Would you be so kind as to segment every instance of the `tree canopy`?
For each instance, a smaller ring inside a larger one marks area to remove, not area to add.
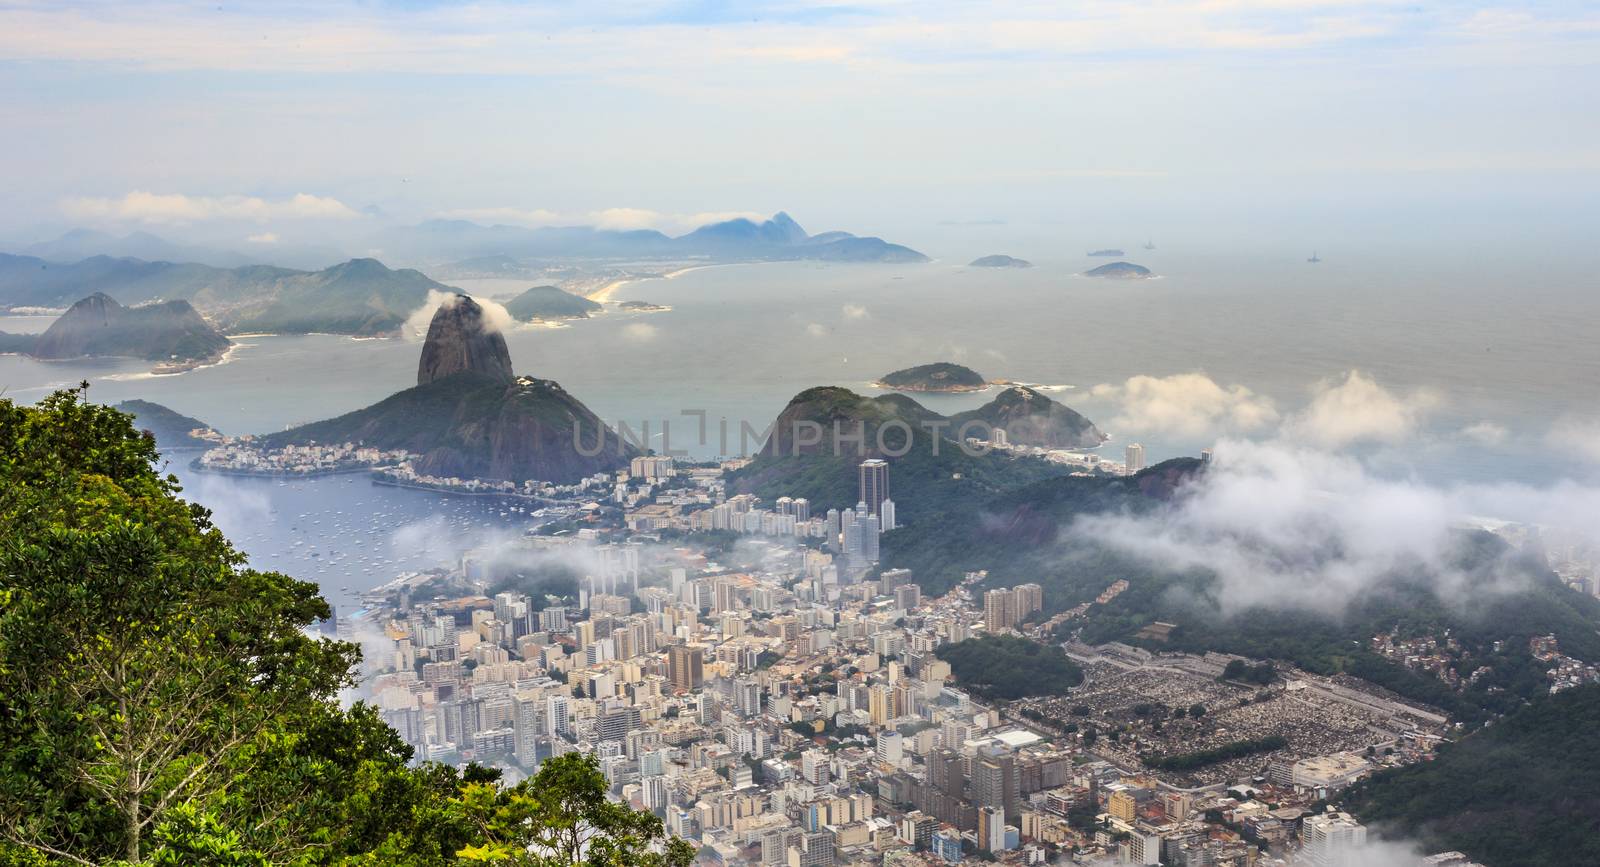
[[[519,865],[683,865],[693,855],[680,840],[666,841],[660,820],[606,800],[607,784],[591,756],[568,754],[547,761],[535,777],[513,787],[500,786],[495,770],[410,764],[412,751],[369,705],[340,706],[336,693],[352,683],[357,647],[313,634],[312,627],[331,612],[315,584],[251,568],[198,505],[182,500],[176,478],[159,474],[155,440],[135,429],[129,416],[86,400],[86,386],[52,395],[31,408],[0,399],[0,864],[315,865],[432,865],[473,862]]]

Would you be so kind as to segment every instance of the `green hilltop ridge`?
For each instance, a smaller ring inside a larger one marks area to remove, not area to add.
[[[0,310],[15,307],[61,307],[87,294],[109,292],[129,303],[184,299],[227,332],[334,333],[367,336],[394,333],[428,298],[429,291],[454,291],[412,269],[391,270],[374,258],[355,259],[315,272],[257,265],[228,269],[190,263],[153,262],[98,256],[63,265],[32,257],[0,254]]]
[[[1035,389],[1020,385],[1007,388],[985,405],[950,417],[957,430],[969,422],[980,422],[983,429],[999,428],[1007,432],[1008,442],[1051,449],[1095,448],[1109,438],[1086,417]]]
[[[1552,864],[1600,864],[1600,837],[1595,819],[1600,795],[1600,686],[1589,685],[1534,699],[1531,704],[1456,742],[1441,746],[1432,761],[1380,772],[1339,798],[1380,836],[1392,835],[1424,843],[1429,851],[1456,850],[1495,867],[1544,867]]]
[[[936,657],[949,663],[958,683],[983,698],[1006,701],[1032,696],[1063,695],[1083,682],[1083,672],[1057,645],[1040,643],[1017,635],[985,635],[959,642],[940,645],[935,651]]]
[[[532,479],[563,484],[625,465],[639,451],[624,442],[579,400],[553,381],[513,375],[503,336],[484,327],[482,307],[464,295],[436,310],[419,361],[418,385],[395,394],[371,406],[338,417],[263,436],[259,441],[269,449],[293,444],[353,442],[388,450],[401,449],[422,455],[413,465],[417,472],[428,475],[521,482]],[[597,453],[584,456],[575,445],[575,432],[584,451]]]
[[[567,292],[555,286],[545,285],[530,288],[505,304],[506,310],[518,321],[583,318],[602,309],[602,305],[581,296]]]
[[[1000,454],[968,454],[950,437],[955,435],[948,419],[897,393],[868,398],[838,386],[808,388],[791,400],[774,422],[767,440],[751,463],[729,475],[730,489],[771,499],[784,495],[809,498],[815,511],[853,506],[858,499],[856,466],[867,457],[882,457],[890,462],[894,496],[901,522],[916,522],[958,507],[961,502],[984,499],[1000,491],[1066,473],[1064,468],[1041,459]],[[852,441],[842,441],[836,451],[832,437],[836,424],[842,438],[864,433],[862,448]],[[821,442],[811,444],[809,431],[820,431]],[[941,425],[938,435],[925,425]],[[908,449],[904,429],[912,431]],[[884,448],[877,446],[881,428]]]
[[[1128,262],[1118,261],[1099,266],[1086,272],[1086,276],[1111,279],[1142,279],[1154,276],[1148,268]]]
[[[883,388],[902,391],[959,393],[982,390],[988,386],[987,380],[970,368],[950,362],[936,362],[895,371],[881,377],[875,384]]]
[[[162,362],[202,362],[216,360],[232,345],[196,312],[186,300],[158,302],[127,308],[103,293],[97,293],[75,303],[34,341],[29,351],[35,358],[57,360],[103,356],[129,357]]]
[[[144,400],[134,399],[117,403],[113,408],[132,417],[137,427],[152,434],[161,449],[189,449],[210,447],[211,443],[204,438],[193,436],[191,432],[197,430],[213,430],[210,426],[196,418],[183,415],[165,406]]]
[[[1030,261],[1001,254],[992,254],[978,258],[969,263],[969,267],[992,268],[1027,268],[1033,266]]]

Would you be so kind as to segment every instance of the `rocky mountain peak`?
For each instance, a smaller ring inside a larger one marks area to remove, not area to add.
[[[502,334],[488,322],[482,307],[467,295],[456,295],[440,306],[431,320],[419,363],[418,385],[423,385],[463,372],[471,371],[508,384],[515,380],[506,342]]]

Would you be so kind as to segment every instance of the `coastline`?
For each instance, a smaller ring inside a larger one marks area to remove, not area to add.
[[[609,303],[612,295],[623,286],[632,283],[653,280],[671,280],[686,274],[705,269],[755,263],[743,262],[723,262],[689,266],[657,275],[646,275],[632,276],[615,280],[584,296],[590,300],[601,304]]]

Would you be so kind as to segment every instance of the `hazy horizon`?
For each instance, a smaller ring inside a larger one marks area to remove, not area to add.
[[[8,179],[0,239],[13,248],[80,226],[252,249],[327,241],[353,244],[381,225],[444,217],[520,225],[596,225],[681,232],[713,219],[786,210],[812,231],[842,229],[928,249],[931,256],[996,249],[1034,257],[1087,244],[1255,245],[1284,250],[1368,247],[1448,254],[1502,242],[1506,255],[1548,254],[1584,241],[1596,226],[1588,201],[1600,192],[1599,113],[1600,10],[1588,5],[1267,1],[1084,5],[1067,14],[1046,4],[977,9],[958,4],[624,3],[602,9],[441,3],[157,5],[12,3],[0,7],[0,106],[9,133],[0,144]]]

